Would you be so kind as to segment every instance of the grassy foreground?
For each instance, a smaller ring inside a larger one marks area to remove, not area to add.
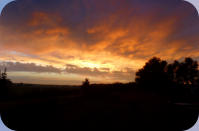
[[[192,106],[188,106],[172,101],[171,97],[163,93],[156,93],[149,91],[138,89],[132,84],[112,84],[108,85],[91,85],[91,88],[87,89],[82,89],[77,86],[53,86],[31,85],[18,85],[10,88],[9,96],[10,95],[9,99],[2,99],[0,103],[0,108],[3,121],[9,127],[18,131],[42,131],[46,130],[50,131],[75,130],[99,130],[112,129],[129,130],[129,129],[137,131],[143,130],[180,131],[184,130],[192,126],[196,122],[198,115],[198,111],[197,102],[194,107]],[[177,102],[182,104],[182,100]]]

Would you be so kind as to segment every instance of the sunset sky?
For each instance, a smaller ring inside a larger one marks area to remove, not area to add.
[[[18,0],[9,4],[4,9],[0,18],[0,68],[2,69],[6,66],[8,70],[8,76],[12,81],[17,82],[44,84],[71,84],[75,85],[80,84],[86,77],[90,79],[91,83],[100,83],[127,82],[134,81],[136,71],[143,66],[146,61],[152,57],[156,56],[169,61],[177,60],[181,60],[185,57],[190,56],[199,61],[199,18],[196,9],[190,4],[181,0]]]

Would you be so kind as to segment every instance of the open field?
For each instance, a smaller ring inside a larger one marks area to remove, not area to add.
[[[50,86],[45,88],[43,86],[39,87],[29,86],[13,87],[10,99],[0,101],[0,107],[2,114],[2,118],[7,126],[20,131],[51,130],[73,130],[82,129],[95,130],[116,129],[125,130],[129,129],[134,130],[144,130],[179,131],[191,127],[197,119],[197,107],[191,108],[187,108],[183,105],[177,105],[171,102],[170,97],[164,94],[153,93],[149,91],[145,91],[125,85],[114,84],[116,85],[93,85],[93,88],[86,89],[82,89],[79,87]]]

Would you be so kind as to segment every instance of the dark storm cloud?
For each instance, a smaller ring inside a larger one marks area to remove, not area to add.
[[[61,73],[62,70],[58,68],[56,68],[52,66],[43,66],[37,65],[33,63],[25,63],[15,62],[17,63],[11,62],[1,62],[0,65],[0,69],[4,69],[6,67],[9,72],[30,72],[45,73]]]
[[[134,73],[135,72],[131,69],[126,69],[126,71],[115,71],[111,72],[107,69],[101,68],[103,69],[99,69],[95,68],[93,69],[85,67],[80,67],[73,65],[66,65],[65,69],[56,68],[52,66],[45,66],[37,65],[33,63],[29,63],[11,62],[1,62],[0,65],[0,69],[3,71],[6,66],[8,72],[28,72],[45,73],[65,73],[81,75],[85,76],[94,77],[92,76],[96,77],[99,76],[108,77],[116,79],[120,79],[122,80],[131,79],[131,77]],[[121,78],[122,76],[122,79]]]
[[[126,69],[126,71],[115,71],[111,72],[107,69],[102,68],[100,69],[95,68],[93,69],[85,67],[80,67],[73,65],[66,65],[65,71],[68,73],[75,74],[77,74],[85,76],[96,76],[94,77],[98,76],[105,77],[103,78],[109,77],[116,80],[120,79],[121,80],[127,80],[131,81],[133,77],[133,74],[136,72],[129,68]]]

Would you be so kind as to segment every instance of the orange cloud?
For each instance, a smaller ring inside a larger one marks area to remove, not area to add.
[[[177,59],[188,56],[199,57],[198,38],[199,31],[194,27],[199,27],[193,25],[190,27],[192,21],[187,20],[191,15],[193,20],[195,19],[191,11],[188,8],[185,14],[182,13],[182,5],[177,6],[170,9],[164,8],[152,8],[154,5],[147,3],[142,4],[132,3],[125,1],[118,3],[118,0],[102,1],[100,2],[85,0],[81,3],[77,2],[73,2],[70,8],[63,9],[58,13],[57,9],[54,11],[34,11],[30,12],[29,18],[24,20],[19,27],[14,30],[11,28],[5,27],[0,24],[0,37],[1,41],[0,45],[3,51],[0,51],[1,61],[24,62],[39,64],[43,66],[50,65],[56,68],[65,69],[66,65],[74,65],[73,73],[70,69],[68,73],[80,76],[84,73],[90,75],[95,74],[95,80],[101,79],[106,75],[108,80],[116,81],[124,78],[127,80],[131,79],[131,74],[133,79],[134,73],[137,69],[141,68],[148,59],[155,56],[170,60]],[[191,37],[184,37],[190,33]],[[117,9],[113,9],[116,5]],[[168,4],[169,8],[172,5]],[[107,69],[105,71],[101,69]]]
[[[29,21],[28,20],[28,25],[31,26],[55,26],[62,21],[62,18],[55,14],[50,14],[42,12],[40,12],[36,11],[38,12],[33,12],[31,17]]]

